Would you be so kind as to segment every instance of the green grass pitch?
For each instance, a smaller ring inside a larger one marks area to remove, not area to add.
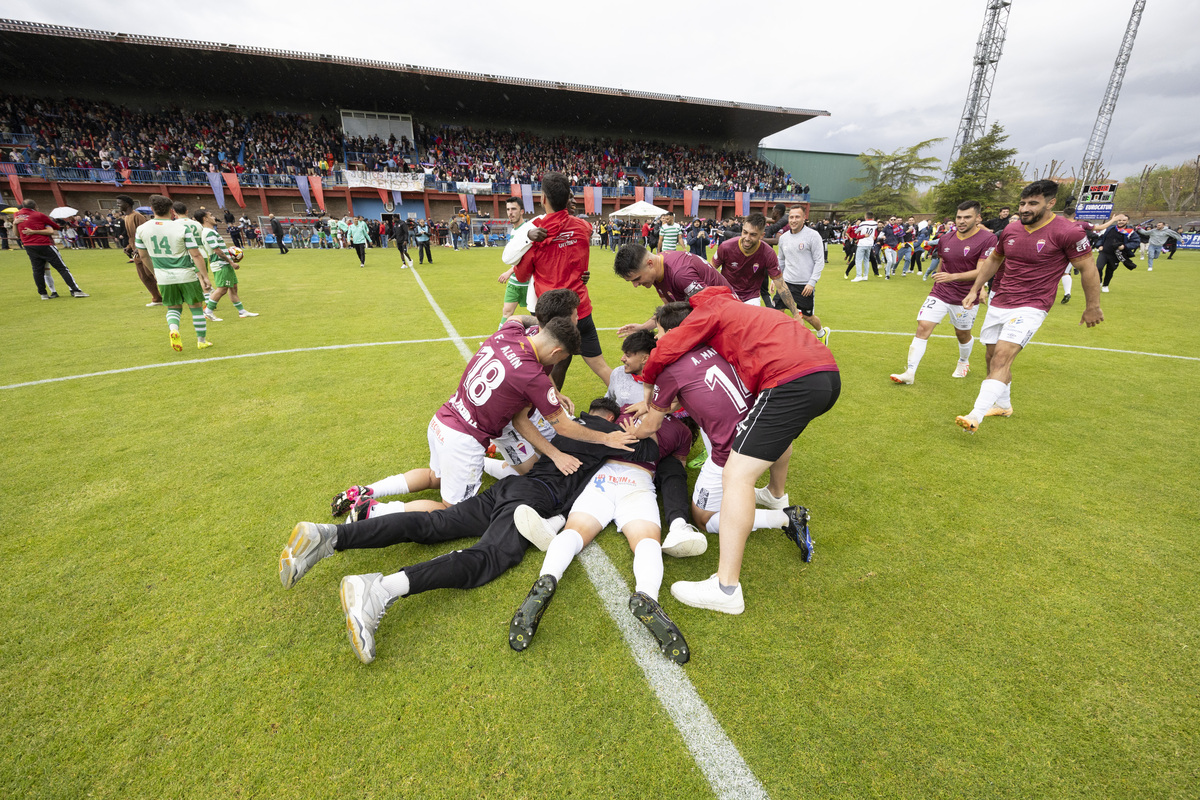
[[[571,567],[531,649],[519,655],[507,647],[507,622],[539,571],[540,553],[481,590],[433,592],[401,601],[382,619],[375,664],[360,665],[348,644],[336,589],[343,574],[393,570],[470,543],[348,552],[320,564],[291,592],[280,589],[276,559],[295,521],[328,521],[329,498],[342,488],[426,463],[425,424],[454,389],[464,362],[397,251],[370,250],[366,270],[347,252],[249,250],[240,273],[244,303],[261,317],[238,320],[226,298],[208,331],[216,347],[198,353],[185,315],[182,355],[169,350],[163,309],[153,307],[118,251],[67,252],[66,259],[91,298],[39,301],[23,252],[0,252],[0,385],[153,365],[167,366],[1,390],[0,699],[0,796],[48,798],[399,798],[710,797],[711,790],[577,563]],[[792,500],[812,508],[816,556],[808,565],[781,532],[755,533],[742,572],[748,610],[738,618],[685,608],[668,595],[672,580],[704,578],[716,569],[717,546],[697,559],[667,560],[662,600],[694,651],[684,671],[771,797],[1195,797],[1200,791],[1200,558],[1197,554],[1200,362],[1043,344],[1200,356],[1194,313],[1200,255],[1183,252],[1151,272],[1122,270],[1102,299],[1107,322],[1091,331],[1078,325],[1084,295],[1056,308],[1015,366],[1012,419],[988,419],[973,437],[952,423],[970,408],[984,372],[981,346],[964,381],[950,378],[957,352],[951,338],[933,338],[914,386],[894,387],[928,285],[915,278],[845,282],[837,253],[819,285],[817,304],[843,372],[842,400],[798,440],[788,485]],[[497,327],[501,298],[499,250],[437,251],[420,276],[470,348]],[[614,277],[611,254],[593,249],[591,291],[601,329],[647,319],[657,298]],[[565,393],[584,403],[603,389],[581,362],[573,365]],[[631,553],[611,528],[596,541],[631,583]],[[620,355],[615,331],[601,333],[610,364]]]

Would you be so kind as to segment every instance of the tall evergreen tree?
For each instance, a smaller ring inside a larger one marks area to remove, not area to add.
[[[935,174],[939,166],[939,161],[936,157],[920,155],[922,151],[942,141],[940,137],[889,153],[873,149],[858,155],[863,167],[864,176],[853,179],[867,187],[861,194],[845,201],[850,205],[873,211],[879,218],[893,214],[908,215],[918,210],[913,202],[918,185],[936,182]]]
[[[959,158],[951,164],[946,182],[935,187],[936,196],[934,209],[939,219],[954,217],[957,204],[974,199],[982,204],[986,216],[990,216],[1006,204],[1015,211],[1015,203],[1023,182],[1023,174],[1011,160],[1018,150],[1002,147],[1008,138],[1000,124],[994,122],[987,134],[963,147]]]

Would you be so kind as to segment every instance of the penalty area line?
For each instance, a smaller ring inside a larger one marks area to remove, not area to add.
[[[769,796],[700,696],[682,668],[666,659],[628,609],[629,588],[612,562],[598,545],[584,548],[579,559],[608,613],[616,625],[655,694],[675,725],[688,749],[718,798],[722,800],[751,800]],[[411,270],[435,313],[441,319],[450,338],[468,362],[473,355],[428,290],[414,266]]]

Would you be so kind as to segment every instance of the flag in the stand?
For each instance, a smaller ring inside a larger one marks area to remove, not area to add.
[[[239,179],[236,173],[224,173],[222,174],[229,189],[235,200],[241,208],[245,208],[245,204],[242,193]]]
[[[471,213],[476,213],[477,209],[476,198],[474,194],[468,194],[466,197],[467,201],[466,208]]]
[[[459,193],[458,195],[460,202],[460,207],[464,209],[468,208],[468,195],[465,193]]]
[[[214,172],[208,172],[207,175],[215,198],[218,205],[221,209],[225,209],[225,200],[223,188],[221,182],[221,177],[220,173]]]
[[[9,173],[7,177],[13,194],[16,199],[18,205],[22,204],[24,200],[23,194],[19,178],[15,173]]]
[[[583,194],[584,214],[591,215],[595,213],[594,206],[594,195],[591,191],[591,187],[584,187]]]
[[[595,214],[603,214],[603,187],[600,186],[590,187],[594,193],[594,198],[593,205]]]
[[[644,198],[647,203],[653,204],[655,196],[655,191],[654,187],[645,187]]]
[[[308,179],[311,190],[316,199],[317,207],[323,211],[325,210],[325,206],[323,192],[323,188],[320,176],[309,176]]]
[[[751,212],[751,205],[753,193],[752,191],[744,192],[744,209],[742,212],[742,216],[748,216]]]
[[[382,204],[386,205],[388,201],[388,190],[382,188],[376,187],[378,193]]]
[[[306,209],[312,210],[312,200],[310,186],[306,176],[295,175],[294,177],[299,191],[304,201]]]
[[[403,201],[402,192],[398,190],[393,190],[392,192],[393,202],[395,207],[398,208],[402,205]]]
[[[637,186],[639,187],[635,187],[635,201],[640,202],[645,200],[645,194],[646,192],[645,187]]]
[[[531,184],[521,184],[521,196],[523,201],[525,214],[533,214],[535,210],[534,208]]]

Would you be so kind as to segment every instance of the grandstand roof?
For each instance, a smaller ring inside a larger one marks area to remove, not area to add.
[[[452,122],[457,117],[490,119],[506,124],[528,121],[543,127],[559,124],[565,129],[585,129],[617,136],[628,135],[687,140],[732,141],[751,148],[765,137],[817,116],[829,116],[827,111],[743,103],[441,69],[356,58],[112,32],[0,19],[0,65],[13,88],[22,84],[63,87],[54,93],[84,96],[119,89],[176,95],[189,76],[203,76],[203,81],[187,84],[189,96],[280,101],[289,107],[318,104],[339,108],[406,112]]]

